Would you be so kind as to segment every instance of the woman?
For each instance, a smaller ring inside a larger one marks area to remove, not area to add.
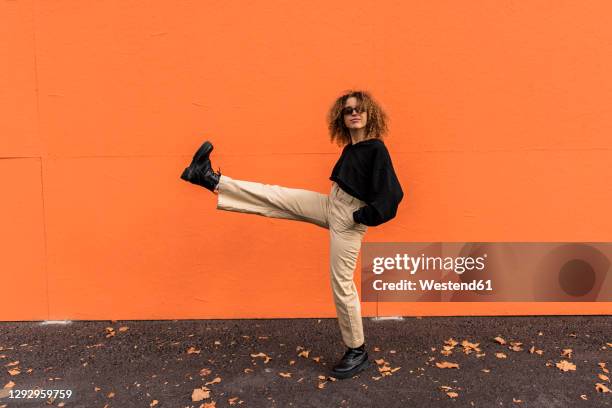
[[[330,195],[305,190],[232,179],[213,171],[209,156],[214,147],[207,140],[195,154],[192,163],[184,171],[181,178],[194,184],[202,186],[217,194],[217,209],[240,212],[313,223],[329,230],[330,234],[330,269],[331,285],[342,338],[347,348],[339,363],[332,368],[331,375],[337,378],[349,378],[369,366],[368,356],[365,346],[359,297],[353,275],[363,236],[369,226],[379,225],[394,218],[399,204],[403,197],[403,192],[394,170],[388,151],[381,138],[387,131],[386,114],[366,91],[348,91],[337,99],[328,113],[328,128],[332,141],[345,146],[331,173],[332,186]]]

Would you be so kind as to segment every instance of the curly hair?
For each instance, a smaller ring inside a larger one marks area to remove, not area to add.
[[[382,108],[372,97],[369,92],[360,90],[348,90],[338,97],[331,107],[327,115],[327,120],[329,132],[331,140],[341,146],[345,145],[351,142],[351,136],[350,131],[345,125],[342,111],[347,99],[354,96],[358,101],[358,105],[362,106],[367,111],[367,119],[365,129],[365,138],[372,136],[378,138],[382,138],[388,131],[387,120],[388,122],[388,116]]]

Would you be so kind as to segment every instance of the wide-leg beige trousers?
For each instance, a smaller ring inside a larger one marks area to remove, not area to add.
[[[330,276],[332,292],[343,342],[349,347],[357,347],[364,343],[360,301],[353,276],[363,237],[368,227],[353,221],[352,213],[366,203],[340,189],[336,183],[332,181],[332,187],[329,195],[311,191],[233,179],[221,174],[218,186],[218,194],[217,209],[262,215],[267,217],[287,219],[308,222],[330,230]]]

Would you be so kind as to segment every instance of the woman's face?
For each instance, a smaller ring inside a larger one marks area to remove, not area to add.
[[[360,107],[359,102],[356,97],[349,97],[346,101],[344,107],[343,113],[344,123],[347,128],[352,129],[356,129],[365,128],[367,121],[367,112],[363,111],[363,112],[358,113],[356,109],[348,109],[353,108]]]

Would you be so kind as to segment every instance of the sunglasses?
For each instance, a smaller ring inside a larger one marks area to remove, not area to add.
[[[350,107],[350,106],[342,109],[342,114],[345,115],[350,115],[355,111],[359,114],[366,112],[366,109],[360,106],[356,107]]]

